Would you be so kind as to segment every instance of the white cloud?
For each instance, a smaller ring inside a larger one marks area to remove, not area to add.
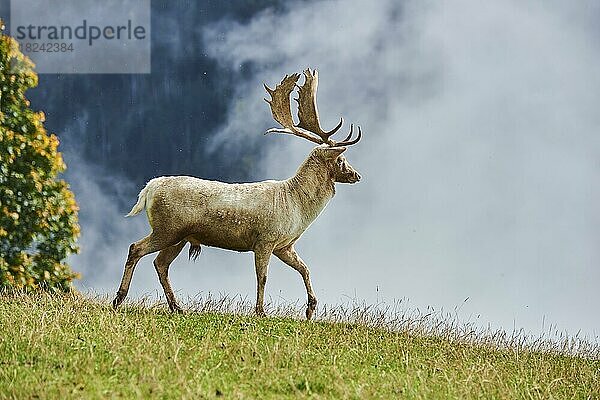
[[[416,305],[450,309],[470,298],[462,313],[482,314],[482,321],[509,329],[514,325],[539,332],[543,319],[563,329],[596,335],[600,329],[600,318],[594,308],[600,303],[597,239],[600,235],[598,178],[599,168],[600,89],[598,31],[592,22],[599,9],[592,3],[486,2],[466,0],[455,2],[373,1],[293,3],[282,15],[267,11],[246,24],[222,22],[207,29],[210,54],[234,69],[250,64],[253,74],[241,74],[228,121],[210,147],[212,152],[233,148],[272,125],[261,83],[275,84],[283,75],[310,66],[320,69],[319,107],[326,127],[334,125],[340,115],[363,126],[366,138],[347,155],[365,178],[357,186],[340,188],[333,202],[298,245],[312,269],[313,283],[321,300],[332,303],[354,295],[371,301],[407,297]],[[269,153],[256,177],[283,178],[292,174],[310,147],[292,137],[262,138],[282,144]],[[268,287],[272,294],[283,287],[288,296],[304,297],[299,278],[274,262]]]

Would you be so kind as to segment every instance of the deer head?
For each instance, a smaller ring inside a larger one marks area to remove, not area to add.
[[[343,140],[338,142],[330,138],[343,126],[343,117],[336,127],[328,131],[323,130],[320,123],[316,100],[318,81],[318,74],[316,70],[306,69],[303,73],[305,79],[302,86],[296,85],[301,75],[297,73],[285,76],[279,85],[272,89],[265,85],[264,86],[272,99],[264,99],[270,106],[274,120],[280,124],[283,128],[271,128],[264,134],[275,133],[291,134],[321,145],[314,149],[311,155],[325,164],[333,181],[341,183],[356,183],[361,179],[360,175],[355,171],[342,154],[346,148],[359,142],[362,136],[362,132],[359,126],[356,139],[352,139],[354,134],[354,127],[352,123],[347,137]],[[298,116],[299,124],[295,124],[292,116],[291,109],[290,95],[297,86],[298,90],[298,98],[293,99],[298,103]]]

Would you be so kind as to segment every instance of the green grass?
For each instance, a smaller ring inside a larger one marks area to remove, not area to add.
[[[0,398],[26,399],[31,398],[254,398],[382,398],[433,399],[464,398],[535,399],[600,399],[600,364],[597,345],[566,339],[560,343],[541,341],[531,343],[500,333],[479,333],[450,324],[413,321],[402,318],[394,330],[373,310],[333,310],[320,317],[346,322],[307,322],[284,316],[259,319],[247,314],[216,312],[239,307],[232,302],[209,300],[195,306],[198,311],[176,316],[160,305],[129,305],[114,313],[107,301],[74,295],[12,294],[0,294]],[[281,315],[286,310],[271,310]]]

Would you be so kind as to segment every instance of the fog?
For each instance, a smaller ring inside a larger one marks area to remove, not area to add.
[[[460,1],[448,3],[414,1],[292,2],[284,12],[263,12],[245,24],[224,20],[203,28],[209,55],[235,71],[236,88],[227,121],[206,147],[208,153],[228,151],[235,166],[237,153],[247,141],[275,142],[254,174],[256,179],[285,178],[292,175],[312,145],[290,136],[260,136],[274,124],[264,98],[263,81],[272,86],[284,75],[311,66],[320,70],[319,105],[323,126],[330,129],[341,116],[362,126],[365,138],[345,154],[364,179],[356,185],[339,186],[335,198],[296,246],[311,268],[313,285],[321,303],[337,304],[354,300],[387,304],[401,298],[413,307],[451,310],[460,306],[460,318],[510,330],[516,327],[538,334],[551,324],[560,330],[596,337],[600,331],[600,292],[595,288],[600,281],[598,240],[600,231],[598,176],[600,172],[600,116],[599,33],[594,21],[600,14],[600,8],[592,2],[556,3]],[[89,228],[83,230],[81,255],[72,257],[74,267],[85,272],[79,287],[107,293],[116,290],[129,243],[142,237],[148,229],[143,217],[124,219],[100,180],[88,178],[103,173],[91,168],[69,173],[72,183]],[[197,263],[187,262],[182,254],[171,269],[172,284],[180,297],[210,292],[254,297],[255,281],[251,255],[205,248]],[[273,259],[266,292],[274,301],[295,301],[306,297],[299,274]],[[161,289],[148,256],[138,265],[131,288],[133,296]]]

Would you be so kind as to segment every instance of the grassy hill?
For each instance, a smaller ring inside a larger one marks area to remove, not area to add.
[[[527,345],[500,333],[483,336],[457,328],[453,331],[430,324],[428,333],[420,323],[403,320],[401,329],[389,329],[374,312],[329,312],[330,320],[345,314],[345,322],[307,322],[284,316],[259,319],[249,315],[218,312],[231,309],[233,303],[210,301],[196,305],[198,311],[180,315],[170,314],[163,305],[129,305],[114,313],[106,300],[71,295],[0,294],[0,398],[26,399],[31,398],[244,398],[371,398],[446,399],[450,398],[549,399],[600,399],[600,364],[597,346],[566,340],[561,344],[540,343]],[[570,356],[555,350],[579,353]]]

